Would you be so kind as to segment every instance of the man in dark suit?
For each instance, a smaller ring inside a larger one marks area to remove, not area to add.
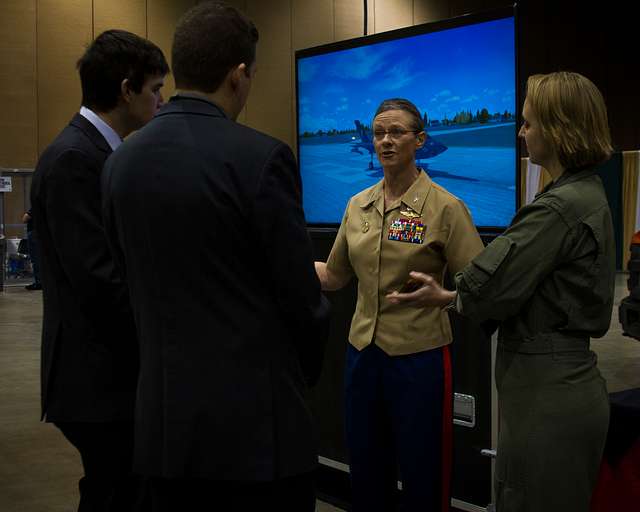
[[[328,329],[328,303],[320,292],[302,208],[300,175],[290,148],[282,142],[235,122],[246,101],[255,72],[255,47],[259,35],[253,24],[234,8],[207,1],[188,11],[178,24],[173,41],[172,64],[178,92],[149,124],[126,141],[106,163],[102,182],[105,227],[114,252],[126,275],[141,343],[141,368],[136,407],[135,471],[151,477],[155,511],[272,509],[302,512],[315,510],[315,495],[312,473],[318,462],[312,418],[304,398],[308,383],[317,380]]]
[[[80,481],[80,511],[130,511],[137,492],[135,479],[130,477],[133,445],[133,411],[138,368],[138,347],[134,322],[126,287],[115,270],[104,233],[101,212],[100,177],[105,159],[129,133],[148,122],[162,103],[160,90],[169,67],[160,49],[152,43],[129,32],[111,29],[95,39],[78,62],[83,97],[80,111],[42,154],[35,170],[31,192],[32,208],[40,243],[44,308],[42,344],[42,413],[48,422],[53,422],[79,451],[83,462],[84,476]]]

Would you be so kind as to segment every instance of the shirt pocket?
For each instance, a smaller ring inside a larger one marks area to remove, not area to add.
[[[446,260],[444,254],[444,242],[442,239],[442,232],[438,231],[431,231],[426,234],[423,244],[407,244],[407,267],[409,271],[415,271],[439,276],[442,272],[446,264]]]
[[[479,291],[495,274],[510,253],[513,243],[508,237],[498,237],[479,254],[463,272],[464,277],[472,291]]]

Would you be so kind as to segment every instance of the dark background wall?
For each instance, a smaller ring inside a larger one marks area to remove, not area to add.
[[[579,72],[590,78],[601,90],[608,104],[610,126],[615,147],[619,150],[640,150],[640,124],[638,118],[640,111],[640,73],[637,41],[633,41],[638,26],[637,20],[629,10],[630,3],[615,0],[592,6],[588,3],[575,0],[523,0],[519,5],[520,40],[519,63],[520,81],[523,93],[527,75],[535,73],[543,73],[560,70],[569,70]]]

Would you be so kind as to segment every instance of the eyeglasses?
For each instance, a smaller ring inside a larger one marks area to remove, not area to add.
[[[373,133],[374,138],[378,141],[382,141],[385,137],[388,134],[391,139],[396,140],[402,138],[405,134],[410,133],[420,133],[421,130],[410,130],[399,128],[392,128],[388,130],[374,130]]]

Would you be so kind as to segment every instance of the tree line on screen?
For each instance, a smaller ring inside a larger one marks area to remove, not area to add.
[[[446,114],[443,119],[429,119],[425,111],[423,118],[426,127],[478,124],[485,124],[491,122],[504,122],[514,119],[514,114],[506,110],[503,113],[497,112],[491,115],[487,108],[477,109],[475,115],[471,110],[461,111],[455,114],[450,120]],[[309,131],[305,131],[299,136],[306,138],[321,136],[332,136],[350,134],[355,134],[357,131],[355,127],[342,130],[335,129],[325,130],[320,129],[314,132]],[[365,130],[370,132],[372,128],[368,125],[364,125]]]
[[[448,119],[446,113],[442,121],[436,120],[428,121],[426,113],[424,115],[425,125],[432,127],[434,122],[444,125],[459,124],[465,124],[478,123],[483,124],[492,121],[508,121],[513,118],[513,114],[506,110],[502,113],[497,112],[493,114],[489,113],[488,109],[482,108],[481,110],[477,110],[474,115],[471,110],[458,112],[452,119]]]

